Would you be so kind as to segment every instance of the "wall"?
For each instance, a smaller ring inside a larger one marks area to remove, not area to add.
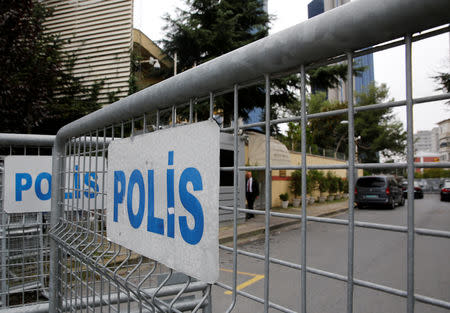
[[[282,171],[278,170],[274,170],[272,173],[272,191],[271,195],[272,199],[272,206],[281,206],[281,202],[278,196],[282,193],[288,192],[290,201],[293,199],[293,195],[289,190],[290,176],[293,171],[291,170]],[[307,165],[343,165],[347,164],[347,161],[315,155],[307,154]],[[259,174],[260,190],[261,197],[255,202],[255,207],[260,209],[264,207],[264,184],[263,179],[264,175],[263,172]],[[290,163],[289,165],[301,165],[301,153],[292,151],[286,151],[289,155]],[[247,164],[256,165],[253,161],[249,159],[249,150],[255,150],[252,148],[249,149],[249,144],[259,143],[254,140],[249,140],[245,147],[245,163]],[[337,170],[329,170],[338,176],[344,178],[348,175],[346,170],[339,169]],[[249,136],[264,137],[264,135],[258,134],[248,134]],[[272,138],[271,145],[277,142],[277,144],[281,144],[281,143]],[[363,176],[363,170],[358,170],[358,176]],[[265,156],[264,148],[258,152],[264,156]],[[260,161],[257,165],[261,166],[266,162]],[[312,194],[317,197],[319,193],[318,190]]]
[[[76,57],[74,75],[82,78],[84,86],[91,86],[96,82],[104,81],[104,86],[100,92],[99,103],[108,104],[108,93],[115,92],[117,97],[125,97],[128,93],[128,82],[130,74],[130,52],[132,48],[132,22],[133,0],[125,0],[96,1],[82,0],[75,1],[69,0],[45,0],[44,4],[54,10],[53,15],[47,19],[44,25],[47,32],[60,35],[61,38],[68,41],[63,50],[68,53],[73,53]]]
[[[278,196],[282,193],[289,192],[289,201],[291,202],[294,197],[294,195],[289,191],[290,177],[289,177],[293,171],[287,169],[285,177],[282,172],[280,176],[280,170],[276,170],[272,172],[272,206],[281,206],[281,201]],[[347,163],[346,161],[315,155],[307,154],[307,165],[342,165]],[[291,165],[301,165],[301,153],[297,152],[290,151]],[[335,170],[329,170],[339,177],[345,178],[347,175],[347,171],[342,169]],[[363,176],[363,171],[358,169],[358,176]],[[313,194],[313,196],[319,196],[319,192],[317,189]]]

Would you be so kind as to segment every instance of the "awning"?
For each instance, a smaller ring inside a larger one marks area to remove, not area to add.
[[[257,166],[261,166],[266,164],[265,159],[266,155],[265,142],[265,135],[253,132],[247,132],[248,138],[248,161],[249,165]],[[288,150],[286,146],[276,139],[271,137],[270,140],[270,165],[290,165],[290,155]]]

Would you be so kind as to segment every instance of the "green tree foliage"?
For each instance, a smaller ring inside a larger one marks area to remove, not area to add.
[[[320,180],[323,176],[323,173],[317,170],[309,170],[308,172],[307,170],[306,190],[307,194],[311,194],[313,192],[320,182]],[[302,186],[301,181],[302,171],[300,170],[295,170],[295,171],[291,173],[290,185],[289,186],[292,193],[297,197],[301,196],[302,190]]]
[[[309,79],[309,84],[314,88],[313,93],[315,93],[315,90],[326,90],[329,88],[336,88],[339,84],[340,79],[346,82],[347,76],[347,64],[341,63],[338,64],[311,69],[307,72]],[[358,67],[354,70],[357,75],[364,69]]]
[[[328,180],[328,191],[330,194],[334,194],[339,191],[339,178],[333,172],[329,171],[328,171],[326,175],[326,179]]]
[[[450,73],[441,72],[436,76],[433,78],[442,86],[437,90],[441,90],[448,93],[450,92]]]
[[[424,169],[423,173],[416,172],[414,175],[415,178],[450,178],[450,170],[448,169],[436,168],[433,168],[429,169]]]
[[[442,92],[450,93],[450,73],[446,72],[441,72],[437,74],[439,75],[433,77],[434,79],[440,86],[437,90],[444,91]],[[450,101],[445,102],[450,105]]]
[[[188,69],[262,38],[268,34],[269,24],[269,16],[264,12],[261,0],[185,0],[186,10],[178,9],[176,18],[169,15],[164,16],[166,24],[165,28],[166,36],[162,43],[169,54],[177,53],[179,61],[179,67],[182,71]],[[300,103],[299,99],[300,81],[298,75],[290,75],[283,78],[273,80],[271,86],[271,119],[285,115],[300,115]],[[309,83],[320,89],[336,87],[341,79],[345,80],[347,69],[346,63],[308,70]],[[265,87],[261,85],[239,90],[239,116],[246,119],[249,112],[256,108],[264,108],[265,98]],[[215,109],[222,112],[226,126],[232,120],[233,94],[228,94],[215,99]],[[363,68],[355,68],[355,73],[359,73]],[[276,133],[278,129],[274,127],[272,133]]]
[[[302,191],[302,187],[301,178],[302,174],[301,170],[295,170],[295,171],[291,173],[291,177],[290,184],[289,186],[291,191],[294,195],[296,197],[302,196],[301,195]]]
[[[80,79],[73,75],[75,60],[73,56],[64,54],[61,49],[65,42],[56,35],[46,33],[43,23],[53,13],[39,1],[29,0],[21,1],[2,1],[0,5],[0,66],[0,115],[2,119],[0,126],[0,132],[35,133],[45,133],[54,134],[61,126],[90,112],[99,108],[97,100],[102,83],[97,83],[91,88],[87,88],[82,85]]]
[[[358,112],[355,116],[355,137],[361,136],[361,140],[357,141],[358,151],[358,157],[360,161],[364,163],[375,162],[379,162],[379,156],[382,155],[389,158],[395,155],[403,155],[405,151],[406,133],[403,128],[403,124],[399,121],[395,119],[392,108]],[[362,106],[385,102],[388,96],[388,88],[384,83],[379,86],[373,84],[368,87],[367,92],[357,93],[357,106]]]
[[[395,155],[401,155],[404,153],[406,136],[402,123],[396,120],[392,112],[391,108],[366,111],[361,111],[356,114],[354,119],[355,137],[361,137],[356,142],[358,150],[358,157],[359,161],[365,163],[378,162],[381,155],[388,157]],[[308,129],[311,134],[311,143],[321,147],[334,150],[338,152],[348,153],[348,125],[341,122],[348,119],[345,114],[311,120]],[[386,101],[388,94],[388,88],[383,84],[379,86],[373,84],[368,87],[366,91],[356,95],[356,106],[362,106],[379,103]],[[347,107],[347,103],[333,102],[326,100],[325,94],[317,94],[311,96],[308,108],[309,113],[324,112],[334,110],[343,109]]]
[[[164,16],[165,24],[166,38],[162,41],[166,50],[173,55],[177,51],[179,62],[179,69],[185,70],[264,37],[267,35],[269,19],[258,0],[243,1],[235,0],[185,0],[188,10],[178,9],[178,16],[174,18],[168,15]]]
[[[266,36],[269,28],[269,17],[263,9],[261,1],[257,0],[240,1],[236,0],[186,0],[187,10],[178,9],[177,17],[165,16],[166,26],[165,25],[166,36],[162,43],[169,54],[177,53],[179,61],[179,68],[183,71],[222,55]],[[299,87],[297,76],[293,75],[288,77],[274,81],[271,86],[272,118],[277,116],[279,107],[286,107],[287,103],[299,103],[294,90]],[[239,90],[239,116],[246,119],[250,111],[256,107],[264,108],[265,98],[265,89],[263,85],[259,85]],[[233,104],[233,94],[229,94],[215,99],[215,109],[223,112],[225,124],[228,124],[231,120]]]

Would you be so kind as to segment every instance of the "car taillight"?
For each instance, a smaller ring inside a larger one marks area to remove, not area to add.
[[[354,194],[357,195],[358,191],[357,193],[357,188],[355,187]]]
[[[420,188],[419,187],[415,187],[414,190],[419,191],[420,191]]]
[[[450,192],[450,189],[448,188],[444,188],[443,187],[442,192]]]
[[[386,191],[386,195],[390,195],[390,191],[389,187],[387,187],[385,193]]]

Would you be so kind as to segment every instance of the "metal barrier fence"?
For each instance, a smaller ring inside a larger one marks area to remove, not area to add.
[[[445,180],[450,180],[450,178],[423,178],[421,179],[415,179],[416,184],[417,184],[422,188],[423,192],[428,193],[440,193],[441,190],[444,184]]]
[[[48,230],[50,221],[48,213],[6,213],[4,205],[4,158],[8,156],[27,155],[51,155],[53,143],[55,136],[37,135],[0,134],[0,236],[1,242],[0,253],[1,257],[0,262],[0,308],[23,306],[48,301],[49,265],[49,247]]]
[[[437,0],[425,3],[421,0],[359,0],[346,5],[239,49],[159,83],[67,125],[58,132],[53,153],[53,182],[52,187],[50,312],[83,310],[96,311],[95,306],[109,311],[134,310],[155,312],[212,311],[214,303],[220,300],[223,296],[212,297],[212,289],[232,292],[226,312],[247,310],[241,304],[250,302],[261,305],[256,311],[307,312],[308,299],[315,296],[307,294],[310,279],[318,276],[345,283],[347,292],[347,312],[353,312],[355,286],[367,288],[406,299],[406,312],[414,312],[415,301],[450,309],[449,299],[437,299],[415,293],[414,283],[415,239],[417,235],[450,239],[450,232],[415,228],[414,222],[413,179],[414,167],[413,150],[413,104],[449,99],[449,94],[419,98],[412,98],[411,46],[413,42],[448,32],[450,4],[447,0]],[[220,245],[221,252],[231,252],[232,265],[230,282],[221,281],[210,285],[184,277],[183,284],[171,285],[170,280],[175,274],[160,264],[108,241],[106,237],[105,190],[97,190],[95,204],[86,206],[74,198],[64,198],[64,193],[83,192],[75,183],[73,166],[83,164],[82,173],[95,173],[104,179],[108,167],[106,138],[124,138],[194,122],[194,115],[207,119],[213,116],[215,102],[223,96],[233,99],[233,120],[238,122],[239,94],[255,84],[265,91],[265,121],[246,126],[235,123],[221,130],[234,135],[234,160],[238,160],[243,151],[238,150],[240,131],[253,127],[264,127],[266,135],[266,164],[262,166],[241,166],[236,162],[231,166],[221,167],[221,172],[233,172],[233,206],[220,206],[219,210],[233,213],[233,243],[231,247]],[[306,205],[306,169],[344,169],[348,171],[349,190],[353,190],[356,169],[407,168],[409,179],[407,213],[407,227],[354,221],[354,195],[350,192],[348,220],[307,216]],[[348,94],[353,96],[353,61],[355,57],[384,50],[397,46],[405,46],[406,82],[405,100],[355,107],[351,96],[346,109],[308,115],[306,101],[306,69],[341,62],[348,62]],[[247,170],[264,171],[266,181],[271,181],[271,170],[302,169],[303,194],[301,216],[271,212],[271,184],[265,184],[265,210],[250,213],[265,215],[264,254],[258,254],[238,247],[238,213],[250,212],[239,206],[237,194],[242,186],[238,184],[240,173]],[[361,111],[375,110],[388,107],[405,107],[407,118],[407,162],[391,164],[355,164],[354,114]],[[405,262],[406,290],[399,289],[355,278],[355,228],[366,228],[404,233],[407,238]],[[346,166],[331,165],[306,166],[306,125],[308,120],[343,114],[348,118],[349,160]],[[340,225],[348,228],[347,274],[343,275],[319,269],[308,263],[307,246],[307,221]],[[302,166],[270,166],[270,143],[271,125],[300,121],[302,129]],[[301,116],[272,120],[270,116],[272,80],[298,73],[301,79]],[[270,220],[273,216],[301,221],[300,263],[273,256],[271,250]],[[271,299],[271,278],[269,268],[274,265],[298,272],[298,307]],[[244,257],[252,259],[254,264],[260,264],[264,269],[263,292],[254,294],[238,289],[239,260]],[[425,167],[450,167],[449,163],[420,164]],[[200,109],[206,105],[209,109],[209,115]]]

